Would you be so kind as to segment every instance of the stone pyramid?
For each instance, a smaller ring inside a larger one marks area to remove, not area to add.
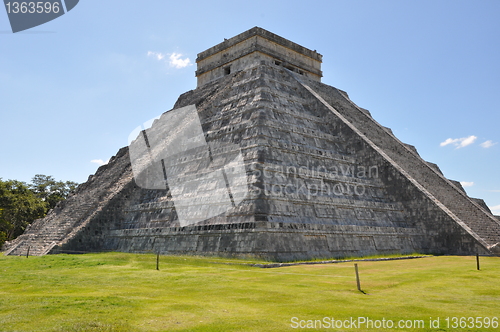
[[[500,223],[498,217],[493,216],[482,200],[470,198],[458,182],[447,179],[436,165],[422,159],[415,148],[398,140],[389,129],[376,122],[368,111],[355,105],[343,91],[321,83],[321,55],[265,30],[256,27],[198,54],[197,89],[181,94],[172,110],[165,113],[148,128],[140,128],[131,135],[130,146],[122,149],[63,202],[42,219],[36,221],[22,236],[6,244],[4,250],[12,255],[34,254],[111,251],[232,256],[251,256],[280,261],[393,253],[474,254],[500,254]]]

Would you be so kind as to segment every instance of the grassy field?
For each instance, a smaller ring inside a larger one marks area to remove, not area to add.
[[[500,327],[484,326],[487,318],[500,317],[500,258],[481,258],[481,270],[477,272],[475,257],[453,257],[445,256],[406,260],[371,262],[358,262],[362,289],[366,294],[357,291],[353,262],[333,264],[304,265],[267,269],[248,266],[249,261],[198,257],[161,256],[160,271],[156,271],[156,256],[118,253],[79,255],[55,255],[40,257],[13,257],[0,255],[0,331],[267,331],[286,331],[301,330],[300,326],[349,331],[500,331]],[[332,318],[342,320],[345,325],[352,316],[354,325],[349,328],[328,328]],[[357,317],[365,317],[366,323],[361,324]],[[393,321],[394,329],[382,328],[389,325]],[[396,328],[400,320],[405,328]],[[431,316],[436,327],[430,326]],[[416,325],[422,320],[425,327]],[[450,318],[448,328],[446,317]]]

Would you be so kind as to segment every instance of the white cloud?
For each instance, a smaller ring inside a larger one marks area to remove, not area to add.
[[[447,145],[452,144],[458,149],[459,148],[465,147],[474,143],[477,139],[477,137],[473,135],[472,135],[468,137],[454,139],[450,138],[446,139],[445,141],[440,143],[441,148],[442,147]]]
[[[489,207],[493,214],[496,215],[500,215],[500,205],[495,205],[497,206]]]
[[[181,59],[182,54],[176,53],[172,53],[169,58],[170,60],[169,64],[174,67],[180,69],[188,66],[191,65],[191,62],[189,58]]]
[[[464,139],[461,139],[461,141],[458,147],[459,148],[467,146],[474,143],[476,141],[477,137],[472,135]]]
[[[443,147],[444,146],[458,142],[459,139],[453,139],[449,138],[447,139],[443,142],[439,143],[441,144],[439,145]]]
[[[484,142],[479,145],[484,148],[489,148],[497,144],[495,141],[495,144],[492,140],[488,140]]]
[[[166,56],[166,54],[163,54],[158,52],[154,52],[148,51],[147,55],[150,56],[154,56],[152,57],[158,58],[156,59],[160,61],[163,60]]]
[[[163,61],[167,62],[168,61],[168,64],[172,67],[179,69],[192,65],[190,59],[188,58],[181,59],[183,55],[179,53],[165,54],[164,53],[148,51],[147,55],[155,58],[159,61]],[[168,59],[167,58],[168,55]]]
[[[99,165],[100,166],[107,164],[109,161],[109,159],[105,161],[104,161],[101,159],[95,159],[90,161],[91,163],[95,163]]]
[[[470,182],[462,181],[459,183],[464,187],[470,187],[474,185],[474,182]]]

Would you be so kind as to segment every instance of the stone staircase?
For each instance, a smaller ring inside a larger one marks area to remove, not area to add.
[[[60,246],[69,240],[107,205],[114,196],[122,190],[132,179],[128,149],[121,149],[116,156],[112,158],[108,164],[99,168],[95,175],[90,177],[87,182],[79,186],[76,193],[60,203],[42,219],[35,220],[23,234],[14,240],[6,243],[4,247],[6,255],[26,255],[29,249],[29,255],[38,256],[48,254],[56,246]]]
[[[72,230],[82,221],[86,219],[96,209],[96,204],[92,203],[78,204],[70,199],[64,204],[62,204],[48,214],[45,218],[36,220],[23,234],[13,241],[7,244],[6,255],[26,255],[29,249],[29,255],[37,256],[44,255],[50,252],[53,247],[61,243]],[[58,214],[58,210],[69,207],[72,207],[73,214],[71,216]]]
[[[455,185],[420,157],[417,152],[411,149],[386,130],[369,115],[353,103],[345,95],[335,88],[316,82],[308,81],[301,84],[333,112],[340,116],[356,130],[360,136],[379,152],[384,158],[390,162],[453,219],[487,249],[500,255],[500,222],[489,212],[472,199],[462,190]]]

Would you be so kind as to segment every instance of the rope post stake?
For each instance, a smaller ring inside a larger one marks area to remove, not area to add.
[[[365,293],[361,290],[360,284],[360,281],[358,269],[358,264],[356,263],[354,264],[356,276],[357,286],[358,291]]]

